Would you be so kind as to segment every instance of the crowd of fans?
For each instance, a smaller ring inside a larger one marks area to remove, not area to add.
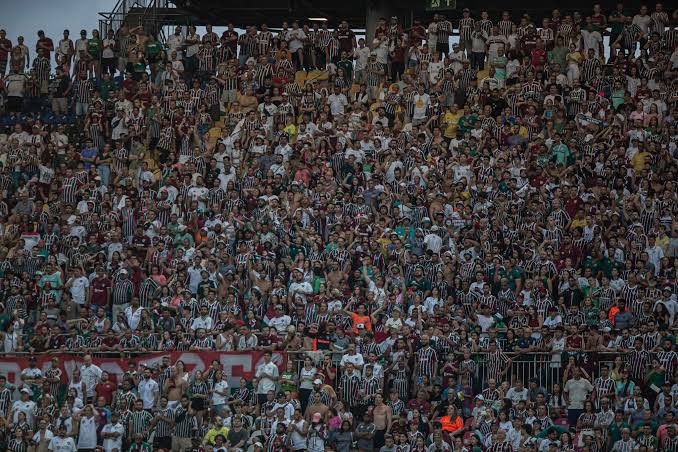
[[[281,30],[250,26],[240,35],[232,25],[219,37],[208,24],[204,34],[180,27],[163,42],[143,27],[119,29],[56,39],[39,32],[35,51],[0,34],[0,335],[5,353],[30,355],[30,364],[15,382],[0,375],[0,447],[10,451],[287,451],[624,452],[677,451],[678,359],[675,334],[678,253],[676,120],[678,116],[678,15],[659,4],[632,12],[620,3],[611,11],[553,11],[550,17],[464,10],[453,23],[440,13],[407,29],[395,18],[380,21],[369,43],[357,38],[347,23],[284,24]],[[136,365],[138,352],[232,351],[264,353],[253,377],[234,387],[217,361],[205,370],[166,357],[158,367]],[[91,361],[110,352],[133,360],[124,375],[110,375]],[[82,353],[83,366],[65,373],[58,353]],[[35,356],[56,352],[51,365],[38,368]]]

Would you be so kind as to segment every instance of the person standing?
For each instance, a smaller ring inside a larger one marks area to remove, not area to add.
[[[5,75],[7,69],[7,65],[9,60],[12,49],[12,44],[10,40],[6,38],[6,32],[4,29],[0,29],[0,77]]]
[[[257,367],[255,377],[257,385],[257,396],[259,403],[264,403],[267,395],[269,391],[275,391],[277,382],[279,377],[279,371],[277,366],[271,360],[271,352],[266,352],[263,357],[264,362]]]
[[[86,394],[84,394],[85,400],[86,402],[91,403],[94,393],[94,388],[99,382],[103,372],[101,368],[92,363],[92,357],[90,354],[86,354],[83,358],[85,363],[80,367],[80,371],[82,380],[85,384],[86,390]]]
[[[54,452],[58,451],[61,452],[76,452],[77,448],[74,440],[71,436],[67,435],[67,428],[65,423],[60,423],[58,427],[56,436],[52,437],[49,443],[48,448],[49,451]],[[112,450],[105,449],[105,452],[112,452]]]
[[[373,422],[375,427],[374,442],[374,448],[377,449],[381,448],[385,443],[385,436],[389,434],[393,419],[392,411],[391,407],[385,404],[381,394],[376,394],[375,399],[374,397]]]
[[[56,50],[55,55],[55,60],[58,65],[65,65],[69,68],[75,51],[75,50],[73,41],[69,38],[70,32],[67,28],[63,33],[63,38],[59,40]]]
[[[325,449],[325,442],[328,436],[327,433],[327,429],[320,413],[314,413],[311,419],[311,422],[306,433],[307,449],[308,452],[323,452]]]
[[[567,381],[563,389],[568,409],[568,420],[570,425],[575,425],[584,408],[583,404],[587,399],[589,394],[595,389],[588,379],[582,377],[580,367],[575,367],[573,372],[573,377]]]
[[[72,431],[77,432],[78,442],[77,440],[78,451],[93,452],[97,446],[97,432],[99,416],[92,405],[87,405],[81,412],[76,414],[73,416],[75,423]]]
[[[107,35],[102,42],[102,51],[101,55],[102,61],[102,74],[110,73],[111,77],[115,75],[118,63],[118,59],[116,56],[116,42],[113,30],[108,30]]]

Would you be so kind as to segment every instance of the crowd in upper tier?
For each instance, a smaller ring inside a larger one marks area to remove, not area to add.
[[[10,451],[234,451],[677,452],[678,364],[675,330],[678,311],[678,146],[678,14],[659,5],[619,5],[611,10],[560,11],[543,18],[522,15],[518,7],[500,14],[464,9],[458,21],[437,14],[404,26],[397,18],[381,19],[367,43],[345,22],[285,23],[280,31],[250,24],[241,34],[231,25],[219,36],[209,24],[200,35],[192,25],[162,40],[142,27],[80,33],[78,38],[39,35],[35,50],[0,33],[0,337],[5,359],[13,354],[31,357],[17,380],[0,374],[0,447]],[[136,365],[141,352],[232,351],[264,353],[252,377],[235,385],[216,360],[207,370],[165,357],[160,367]],[[110,353],[132,357],[128,372],[111,376],[95,362]],[[65,372],[59,356],[40,368],[36,357],[54,352],[82,353],[83,366]]]

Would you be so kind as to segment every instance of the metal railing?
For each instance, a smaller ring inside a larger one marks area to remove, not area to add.
[[[111,12],[100,12],[99,27],[100,34],[103,38],[109,30],[113,30],[116,34],[120,27],[124,24],[132,10],[136,10],[139,14],[137,17],[138,22],[147,29],[157,34],[162,43],[169,35],[169,25],[164,24],[164,17],[159,15],[159,11],[165,11],[168,9],[176,8],[176,5],[169,0],[119,0]]]
[[[121,27],[129,11],[133,8],[145,8],[154,0],[119,0],[110,12],[100,12],[99,15],[103,17],[99,21],[99,30],[102,37],[106,36],[107,30],[112,29],[115,33]]]
[[[541,387],[550,390],[555,383],[564,384],[563,377],[568,363],[567,354],[542,352],[530,352],[528,353],[506,353],[512,359],[507,370],[497,381],[498,385],[505,381],[512,385],[515,381],[520,380],[526,385],[530,379],[537,379]],[[602,367],[612,366],[615,357],[620,356],[624,357],[625,353],[613,352],[595,352],[583,353],[569,353],[576,356],[576,362],[578,366],[586,371],[592,380],[600,376]],[[491,372],[487,364],[488,352],[478,352],[471,355],[477,366],[475,373],[471,375],[471,385],[477,390],[487,386],[487,380],[496,377]],[[288,359],[296,361],[297,372],[304,366],[305,352],[288,352]],[[341,373],[339,365],[340,354],[332,354],[333,363],[336,367],[335,388],[338,383]]]

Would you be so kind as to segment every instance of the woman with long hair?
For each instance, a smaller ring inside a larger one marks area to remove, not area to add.
[[[208,407],[209,387],[207,383],[203,378],[203,373],[199,370],[194,373],[193,378],[188,390],[191,400],[191,406],[194,411],[195,409],[195,415],[199,425],[201,425],[206,413]]]

